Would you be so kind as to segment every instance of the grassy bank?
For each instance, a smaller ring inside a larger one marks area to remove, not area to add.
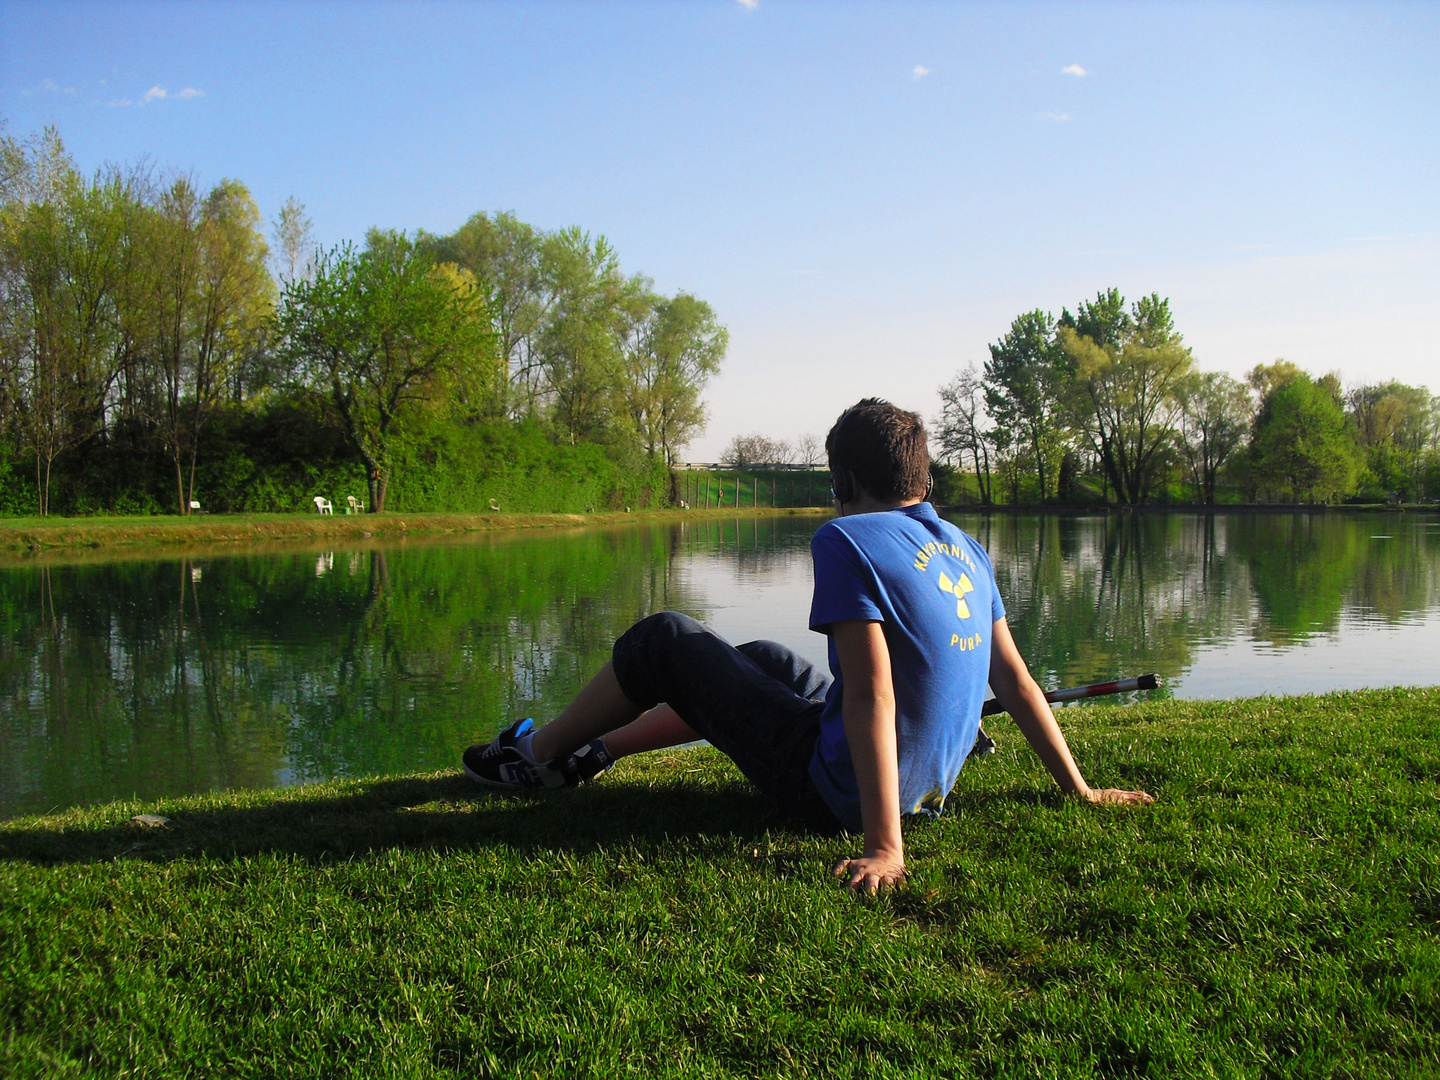
[[[570,527],[631,523],[637,520],[669,521],[779,513],[826,515],[826,509],[800,508],[777,511],[762,507],[758,510],[664,510],[633,513],[558,514],[445,514],[441,513],[357,515],[275,514],[198,515],[189,517],[109,517],[0,519],[0,555],[32,555],[59,550],[219,547],[316,542],[358,543],[374,539],[397,539],[412,536],[451,536],[511,529]]]
[[[249,549],[310,543],[360,543],[376,539],[391,540],[414,536],[456,536],[501,530],[609,525],[647,521],[673,521],[775,514],[829,516],[829,507],[760,507],[675,509],[580,514],[462,513],[398,513],[324,516],[313,513],[206,514],[191,516],[124,516],[0,518],[0,557],[34,557],[46,553],[180,548],[214,550],[243,546]],[[1025,514],[1092,514],[1105,511],[1105,507],[1003,507],[953,506],[944,510],[968,513]],[[1208,508],[1217,513],[1293,513],[1311,508],[1251,506]],[[1142,507],[1145,512],[1200,512],[1204,507]],[[1355,509],[1394,512],[1395,507],[1344,507],[1345,513]],[[1401,507],[1405,510],[1435,510],[1431,508]]]
[[[9,1076],[894,1076],[1041,1075],[1434,1076],[1440,1067],[1440,757],[1434,735],[1440,689],[1221,703],[1166,702],[1065,712],[1077,755],[1094,781],[1145,786],[1161,799],[1152,809],[1097,809],[1058,798],[1012,727],[998,725],[999,753],[967,767],[943,821],[908,828],[911,884],[876,901],[854,901],[826,877],[829,863],[856,843],[786,831],[713,750],[685,750],[628,761],[593,786],[540,799],[482,794],[453,773],[90,809],[0,824],[0,1071]],[[171,819],[156,829],[128,823],[142,810]]]

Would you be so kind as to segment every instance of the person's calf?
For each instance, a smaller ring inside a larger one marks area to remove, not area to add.
[[[548,761],[566,757],[600,737],[633,722],[642,712],[621,690],[612,665],[608,661],[562,712],[553,720],[534,732],[531,748],[536,761]]]

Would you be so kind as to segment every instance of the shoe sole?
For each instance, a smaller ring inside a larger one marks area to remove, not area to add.
[[[481,776],[470,769],[470,767],[462,762],[462,766],[463,770],[468,777],[477,784],[490,788],[501,789],[519,789],[521,785],[497,782]]]

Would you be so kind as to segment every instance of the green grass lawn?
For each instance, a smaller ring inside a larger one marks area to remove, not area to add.
[[[540,798],[485,795],[454,773],[102,807],[0,824],[0,1075],[29,1076],[1271,1076],[1440,1076],[1440,688],[1219,703],[1165,702],[1062,712],[1080,764],[1093,783],[1144,787],[1160,797],[1153,808],[1095,808],[1058,797],[1016,731],[999,717],[997,754],[966,766],[943,821],[908,828],[909,886],[873,900],[855,900],[827,877],[829,865],[859,842],[787,832],[715,751],[694,749],[626,761],[597,785]],[[171,818],[163,829],[128,824],[142,810]]]
[[[427,536],[462,536],[499,530],[627,524],[689,520],[705,517],[767,516],[772,514],[825,516],[830,511],[816,508],[762,509],[734,508],[691,511],[661,510],[575,514],[450,513],[329,515],[310,513],[280,514],[203,514],[187,516],[120,516],[24,518],[0,518],[0,560],[20,558],[30,562],[50,556],[69,560],[92,551],[111,558],[117,548],[149,556],[170,556],[238,550],[247,553],[298,543],[361,543],[372,539],[391,540]]]

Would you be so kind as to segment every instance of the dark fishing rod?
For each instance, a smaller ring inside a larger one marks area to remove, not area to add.
[[[1153,672],[1136,677],[1097,683],[1051,691],[1044,694],[1045,700],[1052,704],[1138,690],[1152,690],[1164,685],[1163,677]],[[982,705],[981,718],[1007,712],[996,698],[989,698]]]
[[[1152,690],[1164,685],[1163,677],[1152,672],[1135,677],[1103,682],[1046,692],[1044,696],[1046,701],[1053,704],[1112,694],[1141,690]],[[977,737],[970,754],[976,757],[982,757],[994,752],[995,742],[981,727],[977,731]],[[982,705],[981,718],[1007,712],[996,698],[989,698]]]

